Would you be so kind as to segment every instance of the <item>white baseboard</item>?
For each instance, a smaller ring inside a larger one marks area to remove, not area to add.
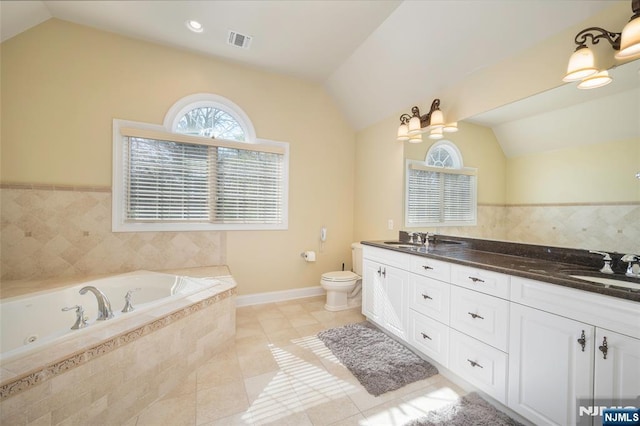
[[[238,307],[270,303],[278,302],[302,298],[324,295],[325,293],[321,286],[315,286],[306,288],[278,291],[261,293],[239,296],[236,299],[236,306]]]

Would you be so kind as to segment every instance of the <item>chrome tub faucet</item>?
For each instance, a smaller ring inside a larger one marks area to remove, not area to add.
[[[640,256],[633,254],[625,254],[621,259],[622,262],[628,262],[628,266],[625,275],[631,277],[640,278]]]
[[[97,321],[106,320],[113,318],[113,314],[110,302],[106,295],[100,290],[93,286],[87,286],[80,289],[79,293],[82,295],[86,294],[88,290],[95,295],[98,303],[98,312]]]

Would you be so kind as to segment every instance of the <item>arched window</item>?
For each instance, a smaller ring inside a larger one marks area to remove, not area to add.
[[[459,169],[463,167],[462,157],[460,152],[456,146],[451,142],[447,140],[442,140],[435,143],[428,151],[425,158],[425,162],[428,166],[450,168]]]
[[[210,94],[196,94],[184,98],[175,103],[166,114],[163,126],[114,120],[114,190],[113,231],[147,231],[288,229],[288,176],[289,144],[281,142],[257,140],[250,119],[237,105],[222,97]]]
[[[407,160],[405,194],[405,227],[423,227],[475,225],[477,208],[476,197],[476,170],[463,167],[462,155],[456,146],[451,141],[441,140],[433,145],[428,151],[424,161]]]

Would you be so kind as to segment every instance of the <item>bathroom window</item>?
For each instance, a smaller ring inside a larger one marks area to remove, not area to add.
[[[451,141],[439,141],[430,148],[425,157],[425,161],[407,160],[406,164],[405,201],[405,227],[412,227],[456,226],[476,224],[477,206],[476,198],[477,186],[476,170],[463,167],[462,157],[456,146]]]
[[[229,101],[213,95],[197,95],[180,100],[167,114],[164,127],[149,124],[114,120],[114,158],[113,231],[132,231],[229,230],[287,229],[289,144],[281,142],[257,140],[250,122],[241,110]]]

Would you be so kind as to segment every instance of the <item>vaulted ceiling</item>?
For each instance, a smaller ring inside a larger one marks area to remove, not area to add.
[[[125,35],[217,57],[323,84],[355,129],[361,129],[417,103],[422,103],[476,70],[486,67],[528,48],[611,5],[613,1],[569,0],[532,0],[402,1],[396,0],[286,1],[50,1],[1,1],[0,8],[2,42],[52,17]],[[229,30],[252,36],[249,50],[227,44]],[[191,19],[199,21],[205,30],[197,35],[187,29],[185,22]]]

